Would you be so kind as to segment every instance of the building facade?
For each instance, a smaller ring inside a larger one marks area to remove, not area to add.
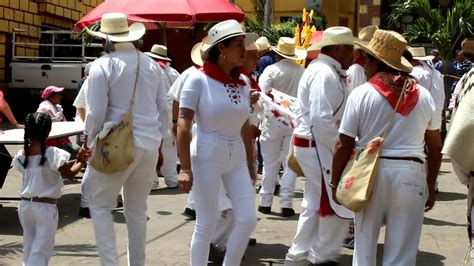
[[[11,60],[13,52],[11,43],[14,29],[18,29],[16,41],[26,43],[40,43],[40,31],[48,29],[61,29],[68,30],[72,29],[74,23],[103,1],[101,0],[0,0],[0,86],[5,88],[8,82],[9,76],[9,64]],[[38,47],[30,46],[28,47],[16,47],[15,55],[22,56],[39,56],[39,51]]]

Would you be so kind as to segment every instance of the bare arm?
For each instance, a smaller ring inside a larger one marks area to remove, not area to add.
[[[255,184],[257,177],[255,163],[254,141],[254,132],[252,126],[249,122],[248,120],[247,120],[242,127],[241,131],[241,135],[244,143],[246,152],[248,168],[249,168],[250,176],[252,180],[253,184]]]
[[[71,180],[77,175],[83,166],[85,166],[85,162],[81,162],[77,161],[76,162],[68,163],[63,164],[58,170],[61,174],[63,176]]]
[[[189,192],[192,186],[193,174],[192,176],[190,153],[190,144],[192,137],[191,130],[192,126],[192,122],[194,115],[194,111],[190,109],[186,108],[180,108],[179,113],[177,132],[177,147],[180,160],[181,164],[181,170],[179,175],[178,180],[182,185],[185,192]]]
[[[16,128],[24,128],[24,126],[19,124],[15,118],[8,103],[5,100],[4,102],[4,107],[2,111],[5,116],[12,125]]]
[[[427,179],[429,194],[428,200],[425,206],[425,211],[429,211],[434,207],[435,201],[435,184],[438,173],[441,163],[442,157],[441,153],[442,145],[439,130],[426,130],[425,135],[425,143],[427,151]]]
[[[338,184],[342,176],[342,174],[346,165],[349,160],[353,150],[355,143],[355,139],[344,134],[340,134],[335,146],[335,149],[333,157],[332,170],[332,176],[330,184],[329,184],[333,192],[333,198],[336,203],[338,203],[336,199],[335,192]]]

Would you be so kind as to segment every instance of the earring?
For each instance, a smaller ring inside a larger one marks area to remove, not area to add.
[[[224,54],[220,54],[220,56],[222,60],[226,60],[226,56]]]

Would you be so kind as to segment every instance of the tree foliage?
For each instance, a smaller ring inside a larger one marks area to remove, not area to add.
[[[454,56],[454,52],[459,45],[463,38],[472,36],[474,31],[474,19],[473,0],[456,0],[453,5],[444,12],[439,8],[432,8],[430,4],[429,0],[400,0],[391,6],[394,8],[387,18],[390,26],[400,21],[403,17],[409,15],[415,19],[412,24],[408,26],[407,31],[403,34],[409,42],[426,39],[432,42],[433,46],[440,51],[440,56],[445,62],[449,62]]]

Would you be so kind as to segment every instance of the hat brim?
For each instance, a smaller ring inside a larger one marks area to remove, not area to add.
[[[374,50],[369,47],[370,46],[363,43],[356,40],[355,39],[354,44],[358,45],[362,50],[379,60],[386,64],[390,67],[403,72],[408,73],[412,72],[413,68],[413,67],[410,62],[403,57],[401,56],[399,62],[391,62],[387,60],[380,54]]]
[[[271,46],[271,48],[274,52],[283,57],[287,59],[296,60],[304,60],[307,56],[307,52],[305,49],[297,47],[295,49],[295,54],[293,55],[288,55],[278,51],[277,47],[273,46]]]
[[[347,37],[343,37],[345,38],[341,38],[337,41],[329,39],[323,39],[319,42],[317,42],[311,45],[307,50],[308,51],[317,51],[322,49],[323,47],[337,45],[355,45],[355,41],[359,39],[353,37],[349,38]]]
[[[150,52],[145,52],[145,54],[153,58],[167,61],[173,61],[170,58],[161,56],[157,54]]]
[[[97,37],[104,39],[108,38],[110,41],[115,42],[129,42],[134,41],[139,39],[145,34],[146,30],[145,25],[139,22],[135,22],[129,26],[129,31],[125,33],[115,34],[108,34],[98,31],[93,31],[86,27],[86,32],[91,35]]]
[[[434,59],[434,56],[430,55],[426,56],[420,57],[413,57],[414,60],[425,61],[430,61]]]
[[[195,44],[192,49],[191,52],[191,59],[194,64],[199,66],[203,66],[204,63],[201,57],[201,48],[203,44],[203,42],[198,42],[200,43]]]
[[[222,38],[217,42],[212,44],[207,43],[203,41],[203,46],[201,50],[201,57],[203,60],[207,60],[209,55],[210,50],[217,44],[221,42],[230,38],[241,36],[245,36],[245,40],[244,45],[246,47],[257,40],[259,38],[258,34],[254,33],[246,33],[241,32],[237,33],[231,34]]]

